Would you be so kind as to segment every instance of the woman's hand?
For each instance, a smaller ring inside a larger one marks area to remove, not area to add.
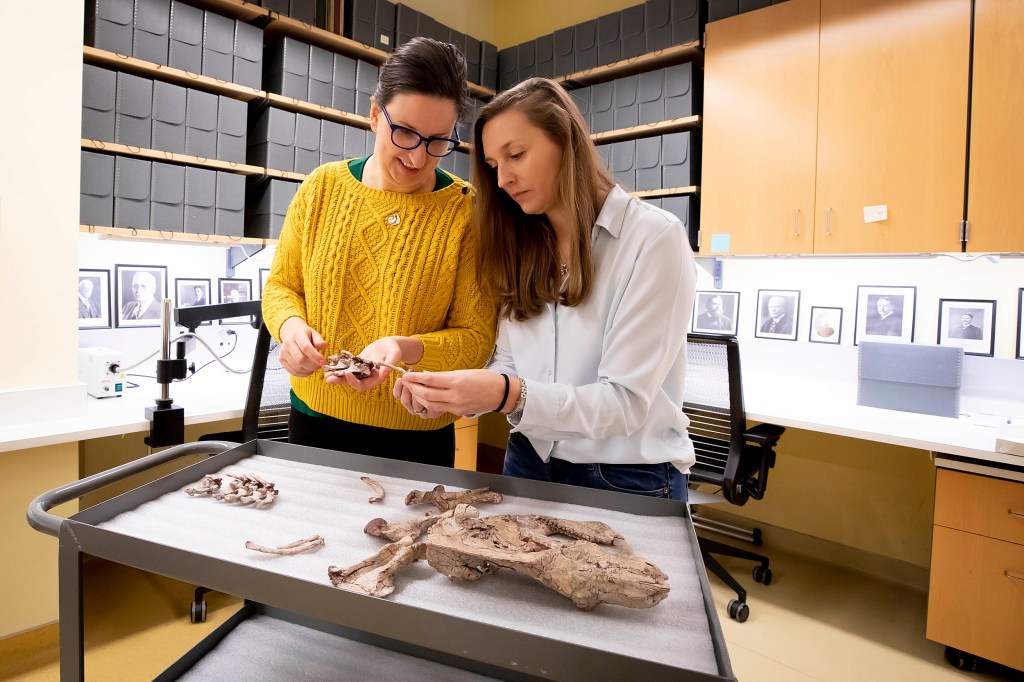
[[[299,317],[291,317],[284,322],[280,328],[281,348],[279,357],[282,365],[291,375],[298,377],[304,377],[308,376],[323,366],[327,362],[320,351],[324,350],[327,344],[320,334]]]
[[[404,383],[402,377],[395,383],[393,394],[406,409],[411,413],[426,419],[433,419],[443,414],[443,411],[430,410],[416,399],[409,388],[409,385]]]
[[[429,413],[449,412],[458,415],[470,415],[496,410],[506,389],[503,376],[487,370],[479,369],[436,373],[426,372],[410,372],[402,376],[396,384],[395,395],[409,408],[398,389],[409,392],[411,404],[425,407]],[[510,389],[502,408],[514,403],[519,394],[518,377],[510,377]]]
[[[422,343],[417,339],[409,337],[390,336],[379,339],[371,343],[361,350],[357,355],[364,359],[398,366],[403,363],[411,364],[419,360],[422,356]],[[329,376],[325,379],[328,383],[345,384],[360,392],[370,390],[384,382],[392,370],[384,367],[374,369],[369,377],[365,379],[358,379],[352,374],[347,372],[336,376]]]

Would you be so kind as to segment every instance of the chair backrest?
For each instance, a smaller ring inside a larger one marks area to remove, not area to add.
[[[244,442],[256,438],[285,441],[288,435],[288,421],[290,414],[290,376],[280,363],[279,358],[280,345],[272,338],[265,324],[261,324],[257,335],[252,372],[242,422],[242,434]]]
[[[687,342],[687,372],[685,381],[683,410],[690,419],[689,433],[696,452],[696,462],[690,472],[690,481],[720,485],[727,500],[735,504],[743,504],[749,496],[744,486],[744,478],[750,474],[748,462],[744,462],[746,422],[742,393],[738,342],[735,337],[698,334],[689,334]]]

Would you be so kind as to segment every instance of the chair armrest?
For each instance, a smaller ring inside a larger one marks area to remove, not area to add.
[[[774,447],[785,430],[785,427],[772,424],[759,424],[743,432],[743,437],[745,441],[753,443],[762,447]]]

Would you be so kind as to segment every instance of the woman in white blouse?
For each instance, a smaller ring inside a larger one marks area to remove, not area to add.
[[[695,456],[682,409],[687,328],[695,294],[696,270],[685,229],[676,217],[631,196],[615,183],[596,151],[582,116],[564,89],[553,81],[534,77],[496,96],[481,112],[474,129],[474,225],[478,235],[478,269],[482,289],[499,302],[500,320],[495,352],[487,369],[437,373],[409,372],[396,384],[395,394],[410,411],[428,417],[444,412],[475,414],[493,410],[507,414],[512,427],[503,467],[506,475],[685,500],[687,475]]]

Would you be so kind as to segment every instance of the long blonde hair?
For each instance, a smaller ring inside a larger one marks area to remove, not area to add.
[[[604,196],[615,183],[597,152],[581,114],[568,93],[557,82],[542,78],[531,78],[497,95],[481,111],[474,126],[473,181],[477,194],[473,210],[473,222],[477,240],[477,269],[481,289],[497,301],[503,318],[525,320],[538,315],[546,304],[556,302],[570,306],[580,305],[592,290],[594,270],[591,248],[591,233]],[[575,228],[571,232],[569,274],[562,292],[555,231],[545,215],[527,215],[497,183],[497,173],[484,160],[482,133],[488,122],[507,110],[517,110],[562,150],[556,196],[570,213]]]

